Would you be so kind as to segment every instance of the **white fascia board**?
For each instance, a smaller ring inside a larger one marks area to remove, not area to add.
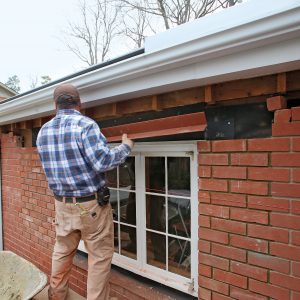
[[[300,2],[299,5],[268,17],[220,32],[198,38],[158,51],[143,54],[79,76],[68,81],[78,87],[84,106],[88,107],[111,102],[179,89],[230,80],[292,70],[300,68]],[[54,111],[52,96],[55,85],[43,89],[35,92],[0,104],[0,125],[7,124],[18,121],[26,120],[45,115],[51,115]]]

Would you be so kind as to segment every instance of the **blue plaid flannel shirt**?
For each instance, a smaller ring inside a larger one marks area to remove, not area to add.
[[[105,176],[103,173],[123,163],[130,153],[130,146],[123,144],[113,148],[108,147],[106,139],[95,122],[89,118],[84,116],[76,110],[70,109],[64,109],[58,111],[55,117],[44,125],[39,132],[37,139],[37,147],[44,171],[48,180],[49,187],[56,195],[63,196],[72,196],[77,197],[89,195],[95,192],[105,184]]]

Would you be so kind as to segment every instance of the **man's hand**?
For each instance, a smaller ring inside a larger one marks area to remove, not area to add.
[[[127,144],[132,150],[134,143],[131,139],[128,138],[126,133],[125,132],[122,136],[122,142],[123,144]]]

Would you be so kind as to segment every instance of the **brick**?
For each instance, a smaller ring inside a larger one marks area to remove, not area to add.
[[[230,292],[230,296],[235,299],[242,300],[267,300],[267,297],[253,293],[247,290],[240,289],[236,287],[231,287]]]
[[[295,277],[300,277],[300,263],[298,262],[292,262],[292,275],[297,276]]]
[[[251,208],[265,210],[283,212],[289,212],[290,201],[286,199],[274,198],[270,197],[252,196],[248,195],[248,208]]]
[[[292,231],[291,234],[291,241],[293,245],[297,245],[300,246],[300,231]]]
[[[292,291],[291,294],[291,300],[300,300],[300,293],[299,293]]]
[[[300,214],[300,202],[297,200],[292,200],[291,203],[291,213],[296,214]]]
[[[291,109],[292,121],[300,121],[300,107],[292,107]]]
[[[207,241],[202,240],[198,240],[198,248],[200,252],[204,252],[209,253],[211,252],[211,243]]]
[[[220,166],[217,166],[213,167],[213,177],[218,178],[225,178],[242,179],[246,179],[246,167],[236,167]]]
[[[292,180],[293,182],[297,182],[300,183],[300,168],[296,169],[292,169]]]
[[[205,276],[208,277],[212,277],[212,268],[210,266],[199,264],[198,269],[199,275]]]
[[[246,249],[258,252],[267,253],[268,251],[268,242],[264,241],[264,240],[247,237],[243,236],[235,235],[231,235],[230,238],[230,245],[231,245],[235,247]]]
[[[210,241],[213,241],[225,244],[228,244],[228,233],[223,232],[215,230],[204,228],[200,228],[199,231],[199,238],[202,239]]]
[[[198,293],[199,299],[204,300],[211,300],[211,291],[205,289],[201,287],[198,288]]]
[[[231,183],[231,192],[247,194],[262,195],[267,195],[268,193],[268,183],[264,182],[246,181],[236,181],[232,180]]]
[[[211,192],[211,201],[213,204],[217,204],[221,205],[239,207],[246,207],[246,196],[244,195],[239,194],[219,193]]]
[[[210,203],[210,193],[205,191],[198,191],[198,199],[200,203]]]
[[[233,273],[237,273],[241,275],[242,275],[262,281],[267,282],[268,274],[266,269],[261,268],[254,266],[248,265],[250,264],[246,264],[239,262],[231,261],[230,269]]]
[[[246,224],[236,221],[220,219],[216,218],[212,218],[211,221],[211,227],[212,229],[216,229],[222,231],[240,234],[245,235],[246,233]]]
[[[211,177],[212,172],[211,171],[211,167],[209,166],[199,166],[198,171],[198,176],[201,177]]]
[[[210,141],[198,141],[197,143],[197,147],[199,152],[210,152],[211,150],[211,145]]]
[[[198,221],[200,227],[208,227],[209,229],[210,225],[210,217],[202,215],[200,215]]]
[[[212,144],[212,152],[233,152],[246,151],[246,146],[247,148],[246,141],[247,140],[223,140],[219,141],[213,141]]]
[[[283,110],[279,110],[275,111],[274,119],[274,123],[285,123],[290,122],[291,118],[291,110],[289,109],[281,109]]]
[[[298,278],[288,275],[282,274],[275,272],[271,271],[270,274],[270,283],[296,291],[300,292],[300,278]]]
[[[290,246],[290,245],[275,243],[275,242],[270,244],[270,254],[273,255],[284,258],[291,259],[295,261],[300,261],[300,248],[297,246]]]
[[[202,165],[228,165],[228,154],[199,154],[198,161],[199,164]]]
[[[262,151],[266,152],[268,151],[272,152],[277,151],[279,152],[284,151],[289,151],[290,149],[290,142],[289,138],[261,138],[259,139],[254,139],[248,140],[248,151],[253,151],[257,152]]]
[[[220,294],[218,293],[213,292],[212,296],[212,300],[231,300],[231,298]]]
[[[269,213],[260,211],[244,209],[236,208],[230,208],[230,217],[231,219],[241,221],[255,223],[264,224],[268,224],[268,214]]]
[[[272,153],[271,156],[271,162],[272,166],[295,167],[299,167],[300,165],[300,153]]]
[[[260,254],[261,253],[248,252],[248,262],[249,264],[273,270],[278,271],[282,273],[288,274],[290,270],[290,264],[288,260],[283,259],[276,257],[268,255]]]
[[[199,179],[199,189],[202,190],[206,190],[217,191],[226,192],[228,189],[228,184],[227,180],[215,179],[206,179],[203,178]]]
[[[288,243],[289,241],[289,231],[286,229],[277,228],[268,226],[264,226],[252,224],[248,224],[248,235],[252,237],[255,237],[270,240],[279,242]]]
[[[216,217],[225,218],[229,219],[229,208],[221,206],[205,204],[199,204],[199,213],[203,215],[207,215]]]
[[[300,130],[300,122],[293,122],[291,123],[276,123],[272,124],[272,135],[276,137],[277,136],[299,136]]]
[[[300,136],[299,138],[297,137],[293,138],[292,139],[292,151],[296,151],[294,152],[300,151]]]
[[[267,107],[269,111],[274,111],[282,109],[285,109],[287,106],[287,102],[285,97],[281,96],[273,96],[275,97],[267,98]]]
[[[270,218],[270,224],[273,226],[287,228],[291,229],[300,230],[300,216],[296,216],[285,214],[275,213],[271,213]]]
[[[247,279],[246,277],[221,270],[217,269],[214,269],[213,274],[213,278],[219,281],[221,281],[227,283],[231,285],[237,286],[242,288],[246,288],[247,286]]]
[[[248,179],[256,180],[273,181],[285,182],[289,182],[290,178],[290,174],[289,169],[269,168],[263,168],[249,167],[248,170]]]
[[[272,285],[265,283],[260,282],[252,279],[249,279],[249,290],[253,291],[254,292],[268,296],[274,299],[282,300],[285,299],[289,299],[289,290],[284,288],[282,288]]]
[[[209,254],[199,253],[198,258],[199,256],[199,263],[211,266],[217,268],[222,269],[228,271],[229,269],[229,263],[228,259],[226,259],[212,255]]]
[[[300,184],[282,183],[272,183],[271,186],[271,193],[273,196],[280,197],[286,197],[299,198],[300,196]]]
[[[231,163],[232,165],[236,165],[243,166],[241,165],[248,166],[267,166],[268,164],[268,154],[266,153],[233,153],[235,154],[231,154]]]
[[[222,294],[228,295],[229,293],[229,288],[228,284],[217,281],[203,276],[199,276],[199,285],[208,289],[218,292]]]
[[[204,300],[211,300],[211,291],[208,290],[201,287],[198,288],[198,293],[199,299]]]
[[[239,261],[244,262],[246,261],[246,251],[242,249],[238,249],[233,247],[216,244],[212,244],[212,254],[223,257]]]

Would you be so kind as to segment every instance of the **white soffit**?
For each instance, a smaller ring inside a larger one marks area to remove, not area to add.
[[[78,87],[84,104],[86,107],[148,95],[224,81],[232,80],[292,70],[300,68],[300,0],[275,1],[271,0],[250,0],[244,3],[180,26],[147,39],[145,45],[145,53],[81,75],[67,81]],[[0,125],[51,114],[55,111],[52,99],[53,90],[56,85],[45,88],[0,104]]]

